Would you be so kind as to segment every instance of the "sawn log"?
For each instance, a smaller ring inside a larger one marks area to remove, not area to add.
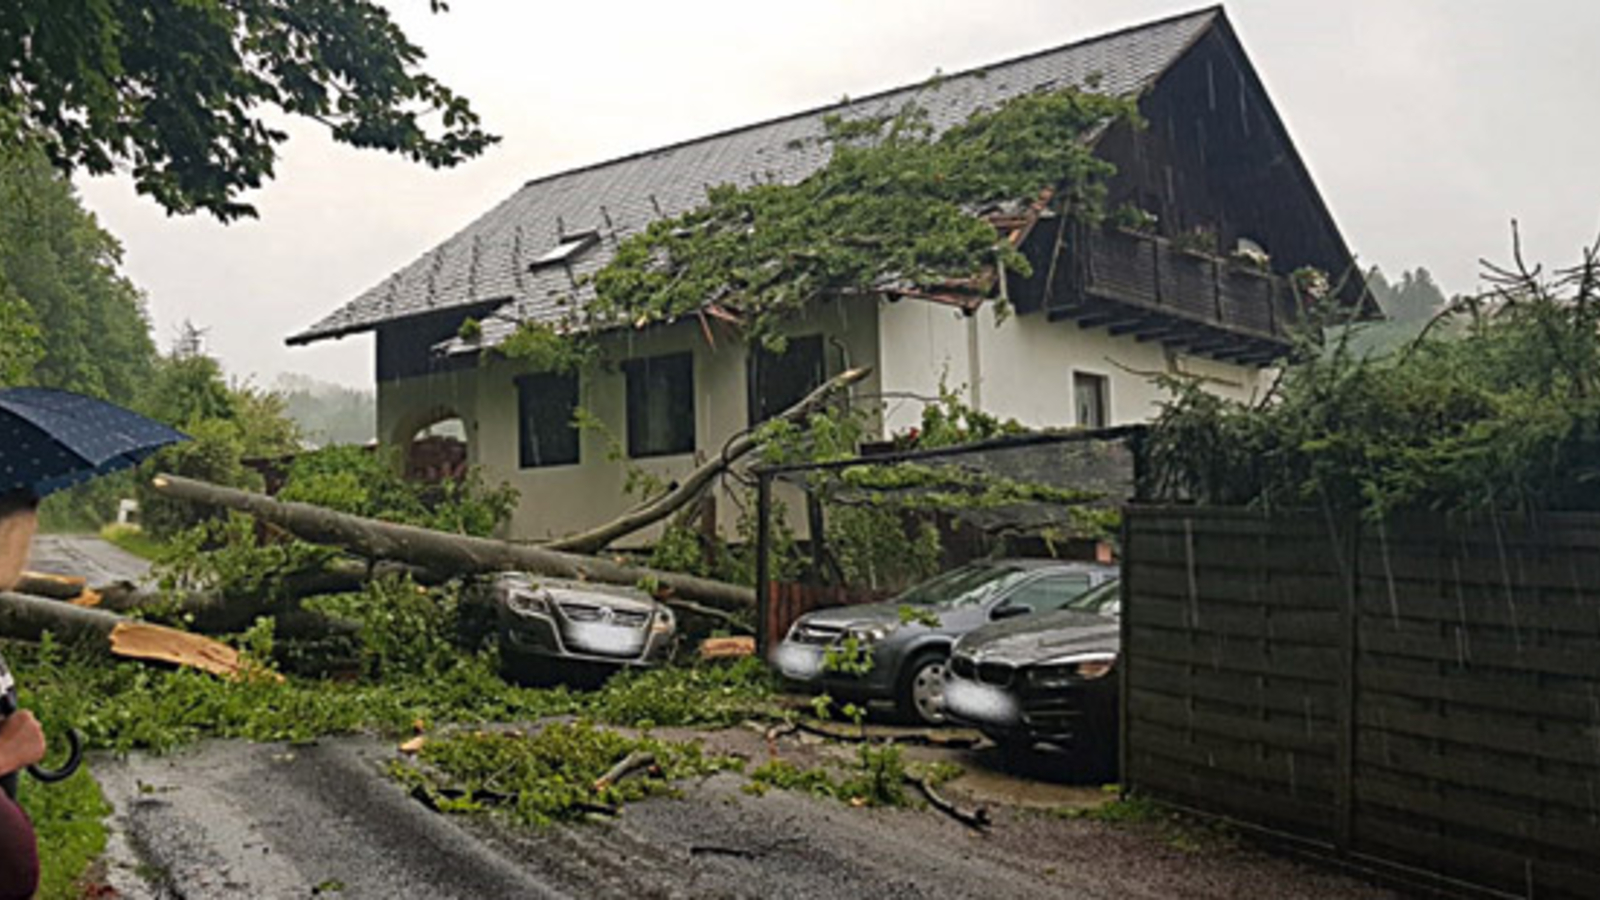
[[[6,591],[0,593],[0,636],[37,642],[46,631],[66,641],[126,658],[166,662],[194,667],[223,676],[234,676],[242,673],[240,658],[235,650],[207,637],[130,619],[107,611],[79,606],[65,602]]]

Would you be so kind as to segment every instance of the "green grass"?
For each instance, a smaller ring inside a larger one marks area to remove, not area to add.
[[[163,543],[147,535],[136,526],[113,524],[109,524],[100,529],[100,537],[125,551],[150,561],[156,561],[165,548]]]
[[[83,895],[79,883],[91,862],[104,851],[107,835],[104,819],[111,811],[98,786],[85,768],[72,777],[58,784],[42,785],[25,776],[20,779],[19,799],[33,820],[38,839],[41,868],[40,900],[76,900]]]

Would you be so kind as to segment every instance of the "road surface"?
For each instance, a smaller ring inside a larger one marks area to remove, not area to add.
[[[35,537],[31,550],[27,569],[37,572],[84,577],[90,587],[124,580],[137,582],[147,577],[150,566],[149,562],[125,551],[94,535],[72,534],[42,534]]]
[[[104,882],[127,898],[452,898],[528,898],[755,897],[996,898],[1051,897],[1100,898],[1387,898],[1393,895],[1377,887],[1220,842],[1202,843],[1199,850],[1149,830],[1123,828],[1026,809],[993,807],[996,822],[987,834],[976,833],[929,809],[855,809],[838,802],[778,790],[757,797],[743,791],[744,777],[730,772],[684,786],[684,797],[630,804],[615,822],[532,829],[503,825],[490,818],[446,816],[431,812],[381,773],[395,749],[368,738],[342,738],[305,746],[211,742],[166,758],[97,759],[92,766],[116,811]],[[1024,794],[1050,802],[1085,791],[1048,784]],[[762,744],[728,731],[708,738],[756,749]]]

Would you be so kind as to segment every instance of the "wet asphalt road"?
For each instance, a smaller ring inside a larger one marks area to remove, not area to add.
[[[367,738],[343,738],[300,747],[213,741],[166,758],[98,759],[91,765],[115,810],[104,882],[127,898],[501,898],[794,898],[871,896],[877,898],[1240,898],[1389,898],[1390,892],[1347,878],[1232,846],[1196,850],[1144,832],[1040,813],[996,808],[994,827],[981,835],[929,810],[861,809],[792,792],[745,793],[743,777],[729,772],[683,786],[684,797],[630,804],[615,821],[533,830],[502,825],[492,818],[447,816],[431,812],[381,773],[394,748]]]
[[[214,742],[161,759],[137,755],[125,760],[97,759],[90,766],[115,810],[112,825],[116,836],[107,858],[106,882],[127,898],[300,898],[321,895],[356,898],[480,898],[557,896],[504,857],[460,830],[455,820],[429,811],[381,775],[380,763],[394,755],[391,746],[364,739],[346,739],[304,746]]]
[[[28,569],[37,572],[84,577],[91,587],[124,580],[137,582],[148,574],[149,562],[92,535],[64,534],[42,534],[35,537],[29,556]]]

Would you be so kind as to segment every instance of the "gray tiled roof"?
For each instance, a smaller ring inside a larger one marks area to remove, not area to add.
[[[443,243],[288,341],[299,344],[364,330],[405,317],[500,300],[505,303],[482,321],[482,336],[470,346],[449,342],[456,351],[497,344],[523,320],[559,322],[593,295],[584,278],[607,264],[617,243],[659,217],[677,215],[703,203],[708,186],[776,180],[793,184],[824,165],[829,151],[819,142],[826,113],[866,116],[894,111],[911,99],[927,109],[936,129],[945,129],[1019,94],[1098,82],[1097,90],[1125,97],[1146,89],[1199,37],[1221,12],[1211,8],[919,84],[534,180]],[[569,266],[553,265],[529,272],[529,264],[555,247],[562,234],[598,230],[602,241]]]

